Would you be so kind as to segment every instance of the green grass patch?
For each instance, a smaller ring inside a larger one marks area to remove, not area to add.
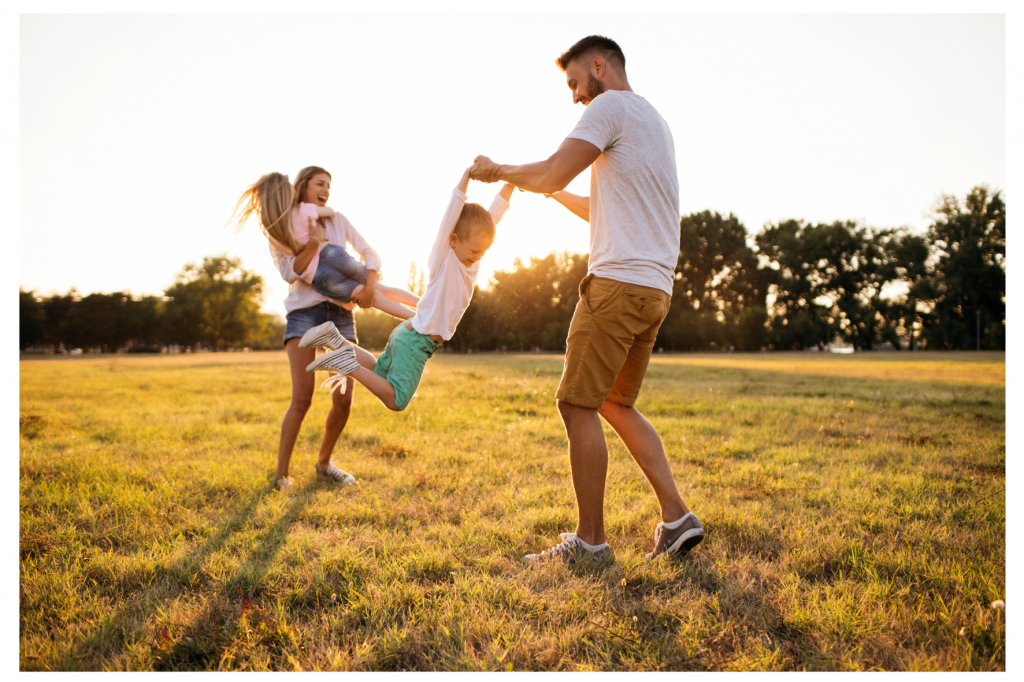
[[[646,481],[610,428],[606,523],[616,561],[602,565],[526,567],[520,556],[547,548],[576,523],[564,432],[553,402],[563,358],[547,354],[435,356],[408,411],[393,414],[359,386],[352,416],[334,457],[358,482],[342,489],[314,476],[313,466],[330,400],[321,391],[315,398],[292,458],[293,491],[285,495],[271,488],[280,422],[291,396],[286,357],[275,353],[25,360],[20,364],[20,668],[37,670],[1004,670],[1004,613],[989,604],[1005,597],[1005,367],[1003,354],[869,354],[840,357],[813,354],[659,355],[653,359],[638,405],[662,436],[680,490],[707,530],[707,538],[685,561],[646,563],[659,510]]]

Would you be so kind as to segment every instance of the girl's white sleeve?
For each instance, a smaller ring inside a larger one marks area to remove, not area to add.
[[[510,205],[510,202],[503,198],[499,192],[495,197],[489,209],[489,211],[496,226],[500,221]]]
[[[460,216],[467,199],[467,195],[459,189],[455,188],[441,223],[438,234],[429,256],[428,267],[431,273],[437,272],[439,264],[449,249],[449,239]]]
[[[382,264],[380,257],[377,253],[347,219],[341,213],[336,213],[331,219],[332,224],[337,219],[339,231],[342,233],[342,246],[346,242],[352,245],[353,249],[358,253],[368,270],[375,270],[380,272]]]
[[[290,284],[301,278],[301,275],[295,273],[294,268],[295,256],[285,253],[276,246],[272,240],[269,242],[270,252],[273,257],[283,279]]]

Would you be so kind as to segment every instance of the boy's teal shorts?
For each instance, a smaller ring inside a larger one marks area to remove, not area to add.
[[[405,410],[415,393],[420,382],[426,361],[443,345],[416,331],[406,329],[406,322],[403,322],[392,331],[385,349],[378,358],[373,371],[390,382],[395,389],[395,405],[400,410]]]

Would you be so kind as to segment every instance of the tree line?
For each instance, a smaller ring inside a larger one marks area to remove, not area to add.
[[[169,346],[223,350],[230,348],[280,348],[284,325],[278,317],[260,312],[264,283],[261,277],[242,268],[240,260],[221,256],[205,257],[201,264],[187,264],[162,296],[133,296],[125,292],[97,293],[81,296],[72,290],[68,294],[39,297],[32,291],[20,291],[20,346],[22,350],[84,349],[88,351],[112,352],[117,351],[159,352]]]
[[[785,219],[751,235],[735,216],[706,211],[681,217],[681,241],[670,310],[655,344],[666,351],[735,349],[739,350],[820,348],[840,342],[865,350],[884,345],[899,349],[1005,349],[1005,205],[1000,192],[979,185],[962,200],[943,194],[925,235],[898,228],[872,229],[848,220],[824,224]],[[243,269],[239,261],[219,255],[185,267],[164,296],[135,298],[125,293],[36,297],[33,292],[21,292],[21,348],[55,346],[90,348],[152,350],[172,344],[213,348],[280,348],[284,322],[260,311],[263,279]],[[488,289],[477,289],[456,333],[446,347],[451,351],[563,349],[580,282],[587,272],[587,255],[555,253],[495,273]],[[379,312],[358,310],[356,316],[361,345],[381,349],[398,321]],[[422,292],[424,273],[411,269],[408,288]]]

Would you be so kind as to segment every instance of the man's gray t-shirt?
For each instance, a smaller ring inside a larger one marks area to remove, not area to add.
[[[659,289],[671,295],[680,244],[679,188],[672,135],[666,122],[645,98],[628,91],[606,91],[591,101],[577,125],[567,137],[586,141],[596,146],[602,152],[591,168],[590,223],[591,230],[589,272],[596,276]]]

